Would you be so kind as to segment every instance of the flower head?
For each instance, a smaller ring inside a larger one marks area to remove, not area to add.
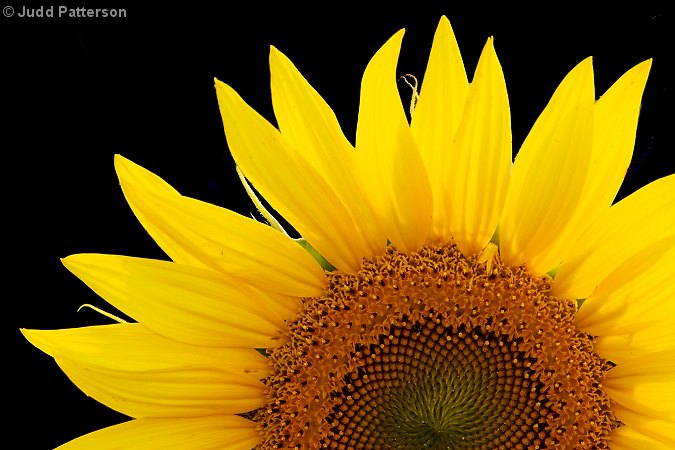
[[[591,58],[581,61],[560,83],[512,162],[510,111],[505,81],[491,38],[487,41],[470,84],[450,24],[440,19],[420,93],[415,92],[409,121],[398,93],[396,67],[403,31],[394,34],[373,57],[364,72],[355,146],[346,139],[332,110],[279,50],[270,49],[272,98],[278,129],[249,107],[232,88],[216,79],[216,91],[228,143],[245,185],[270,225],[180,194],[163,180],[119,155],[114,161],[123,191],[134,213],[171,261],[98,254],[72,255],[62,261],[69,270],[135,322],[61,330],[22,330],[29,341],[53,357],[78,388],[133,420],[64,443],[63,449],[162,448],[227,449],[320,448],[353,449],[482,448],[623,449],[675,447],[675,353],[672,318],[675,266],[675,175],[667,176],[614,203],[631,158],[641,98],[652,61],[644,61],[627,72],[596,101]],[[257,199],[253,187],[302,237],[291,238]]]

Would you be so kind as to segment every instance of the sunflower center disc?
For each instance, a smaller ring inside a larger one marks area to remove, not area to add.
[[[533,362],[518,350],[518,341],[508,344],[508,336],[485,334],[478,329],[467,330],[462,326],[455,329],[436,324],[441,318],[434,318],[423,324],[418,323],[405,327],[392,327],[390,337],[382,337],[380,343],[361,349],[366,361],[337,396],[337,405],[334,409],[335,433],[344,437],[347,447],[357,448],[358,442],[369,442],[380,448],[426,448],[437,449],[460,448],[475,448],[499,441],[507,430],[522,431],[522,438],[532,429],[534,441],[535,431],[545,428],[545,418],[548,413],[546,397],[539,393],[540,385],[530,380],[534,374],[531,368]]]
[[[495,449],[499,448],[596,449],[608,448],[607,435],[617,424],[600,382],[610,366],[594,352],[592,338],[574,328],[575,303],[550,296],[550,279],[532,277],[521,267],[507,267],[495,262],[488,274],[487,265],[465,257],[453,246],[429,246],[409,255],[390,248],[386,254],[364,262],[363,268],[356,274],[331,272],[325,296],[305,299],[303,309],[289,326],[287,343],[269,352],[274,372],[265,382],[269,389],[267,404],[256,412],[262,439],[259,449],[287,448],[388,449]]]

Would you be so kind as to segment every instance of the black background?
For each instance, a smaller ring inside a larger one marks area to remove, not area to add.
[[[361,73],[374,52],[398,29],[407,28],[398,71],[422,77],[436,24],[443,13],[452,22],[470,78],[485,40],[492,34],[506,77],[512,111],[514,149],[518,147],[564,74],[585,57],[594,56],[597,95],[601,94],[626,70],[651,56],[655,59],[644,97],[634,157],[621,197],[654,179],[673,172],[673,63],[671,31],[675,22],[673,8],[641,2],[626,9],[596,9],[568,5],[558,10],[503,6],[495,9],[481,1],[472,7],[459,2],[394,2],[326,3],[303,9],[294,2],[225,2],[220,6],[178,4],[158,7],[136,6],[132,1],[112,0],[98,7],[127,9],[126,19],[0,18],[2,54],[2,166],[4,248],[3,341],[10,354],[3,360],[6,399],[3,410],[11,417],[8,440],[20,438],[18,448],[47,449],[92,430],[125,420],[78,391],[57,368],[52,359],[35,349],[20,335],[18,328],[62,328],[110,322],[91,310],[75,311],[83,302],[105,307],[104,303],[61,266],[59,258],[82,251],[165,258],[136,221],[124,201],[113,168],[113,155],[117,152],[160,175],[182,193],[248,214],[253,211],[236,177],[222,129],[213,86],[214,76],[230,84],[259,112],[273,122],[269,88],[268,53],[271,43],[287,55],[334,109],[349,140],[354,138]],[[406,103],[411,91],[401,84]],[[10,3],[18,12],[24,4]]]

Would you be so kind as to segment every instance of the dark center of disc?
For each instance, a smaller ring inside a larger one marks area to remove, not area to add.
[[[333,393],[337,402],[329,419],[339,449],[411,449],[498,448],[512,440],[543,448],[543,442],[536,432],[545,428],[548,411],[545,398],[531,379],[531,362],[517,349],[519,343],[502,336],[462,327],[458,329],[445,328],[430,319],[427,323],[393,327],[389,336],[381,336],[380,344],[358,349],[366,363],[355,372],[347,375],[343,390]]]

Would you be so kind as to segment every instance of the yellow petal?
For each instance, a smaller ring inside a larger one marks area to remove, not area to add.
[[[284,321],[268,305],[275,301],[266,297],[264,293],[217,272],[169,262],[122,256],[93,254],[79,254],[64,258],[63,262],[66,267],[98,294],[115,307],[162,336],[190,344],[204,346],[238,346],[260,348],[276,347],[283,342],[281,336],[285,327]]]
[[[537,274],[547,272],[552,267],[537,267],[530,265],[535,257],[544,251],[562,231],[578,205],[587,174],[592,140],[592,114],[595,100],[592,61],[588,58],[575,67],[565,78],[556,90],[548,104],[531,129],[516,157],[505,204],[499,239],[501,256],[505,263],[512,265],[527,263],[530,271]]]
[[[97,366],[115,370],[136,371],[145,371],[164,370],[174,367],[212,367],[262,378],[269,372],[268,360],[252,348],[234,348],[200,347],[186,344],[162,337],[138,323],[121,323],[112,325],[91,326],[80,328],[52,330],[41,330],[21,329],[22,333],[32,344],[52,357],[62,357],[82,365]]]
[[[603,389],[613,400],[626,408],[648,417],[659,420],[675,421],[675,349],[667,350],[630,359],[609,370],[603,382]]]
[[[77,363],[62,357],[58,356],[54,359],[63,371],[80,390],[97,401],[116,411],[135,418],[144,417],[190,417],[206,415],[243,413],[260,407],[265,404],[265,386],[258,380],[253,377],[216,368],[202,367],[177,367],[147,371],[133,371],[112,369]]]
[[[275,128],[248,105],[243,100],[230,86],[216,80],[216,90],[222,119],[229,148],[235,161],[245,175],[268,202],[278,212],[324,257],[334,266],[341,270],[356,271],[361,266],[363,246],[356,225],[343,204],[326,180],[304,158],[301,152],[293,151]]]
[[[628,426],[622,426],[615,429],[610,432],[610,445],[612,450],[672,450],[673,447],[665,445],[652,439],[649,437]]]
[[[574,213],[567,222],[566,228],[556,237],[550,248],[533,259],[531,265],[535,267],[553,267],[570,252],[576,239],[598,216],[610,207],[621,185],[630,162],[634,144],[641,99],[651,64],[651,59],[634,67],[621,77],[595,104],[593,115],[593,141],[589,168],[579,204]]]
[[[592,152],[591,171],[585,187],[584,202],[594,203],[588,211],[589,215],[602,204],[606,208],[611,205],[622,183],[631,160],[635,139],[642,96],[652,63],[651,58],[635,66],[618,79],[596,103],[594,113],[593,145]]]
[[[412,118],[411,131],[419,150],[428,175],[433,197],[433,217],[432,232],[435,237],[450,239],[447,227],[447,221],[445,183],[448,177],[445,170],[455,162],[452,154],[453,140],[463,114],[465,101],[469,87],[466,73],[458,45],[449,21],[444,15],[440,21],[436,30],[418,101]]]
[[[298,158],[300,153],[330,186],[350,213],[358,232],[354,237],[352,245],[362,247],[357,250],[362,257],[368,257],[382,252],[386,245],[386,237],[381,229],[369,204],[356,169],[354,149],[342,132],[334,113],[321,97],[304,78],[288,58],[272,46],[270,53],[270,62],[272,97],[275,114],[282,136],[295,152]]]
[[[631,428],[648,437],[658,441],[669,448],[675,448],[675,422],[669,422],[661,420],[655,420],[632,411],[618,404],[612,404],[612,410],[620,421],[624,423]]]
[[[430,231],[432,210],[431,190],[423,163],[412,136],[401,102],[396,82],[396,66],[403,34],[402,29],[386,42],[370,61],[364,73],[361,86],[361,94],[356,139],[357,161],[370,199],[388,238],[394,246],[403,251],[415,251],[425,243]]]
[[[627,260],[637,253],[666,238],[675,235],[675,175],[671,175],[652,182],[614,205],[605,213],[587,230],[580,237],[564,264],[560,266],[552,286],[554,295],[564,298],[587,298],[600,282]]]
[[[494,233],[501,215],[503,205],[507,190],[512,163],[510,114],[505,82],[501,67],[494,49],[492,37],[485,46],[477,67],[475,75],[470,87],[462,120],[456,135],[452,161],[448,164],[449,170],[446,177],[447,195],[448,225],[453,238],[464,255],[472,255],[479,252],[487,245]]]
[[[147,231],[172,260],[178,263],[212,268],[238,277],[248,283],[273,291],[288,295],[307,296],[319,295],[326,283],[324,272],[313,258],[295,242],[272,228],[223,208],[180,195],[162,179],[117,154],[115,158],[115,165],[124,194],[136,216]]]
[[[608,276],[603,280],[583,304],[575,316],[577,327],[589,334],[596,336],[626,335],[641,331],[675,317],[675,285],[672,281],[675,271],[675,235],[663,239],[638,252],[620,265]]]
[[[675,323],[672,313],[669,313],[666,320],[661,323],[633,333],[621,335],[602,336],[597,338],[594,347],[595,351],[600,355],[616,363],[621,363],[633,358],[661,351],[675,348]]]
[[[144,418],[132,420],[87,434],[60,446],[55,450],[159,450],[250,450],[259,443],[259,437],[255,422],[236,415],[213,415],[204,417],[186,418]]]

